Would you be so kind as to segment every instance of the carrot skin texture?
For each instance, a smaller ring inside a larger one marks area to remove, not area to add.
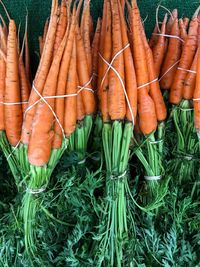
[[[37,71],[34,81],[34,84],[37,89],[37,90],[41,95],[48,74],[51,63],[52,56],[53,52],[53,48],[55,37],[57,25],[57,10],[53,10],[55,9],[54,5],[52,5],[52,13],[53,13],[52,17],[51,17],[45,42],[40,62]],[[27,145],[29,142],[30,137],[31,133],[32,125],[33,118],[36,110],[36,106],[33,106],[26,114],[25,118],[23,122],[22,131],[22,135],[21,139],[22,143]],[[37,100],[38,102],[39,97],[35,90],[31,90],[31,93],[29,99],[29,107],[33,105]],[[55,4],[54,1],[53,4]]]
[[[5,85],[6,69],[6,64],[2,57],[0,55],[0,102],[4,102]],[[4,105],[0,103],[0,131],[1,131],[5,130],[4,115]]]
[[[8,103],[11,102],[21,102],[20,91],[19,73],[18,64],[19,58],[18,54],[16,32],[16,26],[14,20],[10,20],[9,25],[9,30],[7,47],[7,51],[6,74],[6,84],[5,91],[4,102]],[[7,137],[9,142],[12,146],[16,146],[19,143],[21,135],[22,119],[22,108],[21,104],[16,105],[4,105],[4,112],[5,128]]]
[[[197,71],[196,80],[196,84],[193,97],[195,98],[193,99],[199,99],[199,100],[195,100],[193,101],[194,107],[194,120],[195,126],[197,130],[198,135],[200,134],[200,44],[199,46],[198,52],[197,65]]]
[[[188,36],[183,47],[182,53],[179,65],[180,68],[186,69],[190,69],[191,66],[196,52],[197,47],[197,43],[198,23],[198,19],[196,15],[192,20],[190,24],[189,33],[188,31]],[[177,69],[172,86],[170,92],[170,98],[169,96],[170,103],[174,104],[178,104],[181,102],[183,95],[183,88],[187,72],[179,69]]]
[[[162,79],[160,80],[160,84],[162,89],[168,90],[170,89],[173,82],[174,76],[175,76],[178,65],[178,60],[180,59],[181,55],[181,45],[182,47],[181,41],[175,38],[170,38],[168,47],[165,59],[162,67],[161,74]],[[171,35],[180,36],[180,32],[178,23],[178,19],[175,19],[170,33]],[[171,67],[176,63],[177,61],[177,63],[172,69]]]

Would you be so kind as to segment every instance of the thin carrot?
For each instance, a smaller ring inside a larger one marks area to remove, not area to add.
[[[159,36],[157,42],[152,49],[153,53],[153,57],[154,61],[155,71],[158,78],[159,72],[160,74],[160,69],[162,65],[163,60],[165,55],[165,40],[166,38],[167,37],[163,36],[166,32],[166,26],[167,18],[167,14],[166,14],[163,21],[161,31]]]
[[[14,20],[9,20],[9,30],[7,47],[7,51],[6,74],[6,84],[5,91],[4,102],[9,103],[14,103],[21,102],[20,91],[18,63],[17,41],[16,32],[16,26]],[[16,146],[20,140],[21,135],[22,119],[22,108],[21,104],[16,104],[12,105],[5,105],[4,109],[4,113],[5,127],[7,137],[9,142],[12,146]]]
[[[57,27],[56,36],[54,44],[54,55],[55,55],[59,46],[62,41],[64,35],[67,27],[67,10],[66,1],[64,0],[61,1],[60,14],[59,19]]]
[[[158,30],[157,23],[154,28],[153,32],[149,41],[149,45],[152,50],[153,48],[157,43],[159,37],[158,32]]]
[[[190,70],[187,75],[185,81],[183,91],[183,98],[188,100],[192,99],[195,87],[196,79],[197,66],[198,52],[198,48],[195,56],[191,67]]]
[[[182,53],[179,65],[179,67],[176,72],[175,76],[170,92],[170,102],[173,104],[179,104],[182,99],[184,82],[187,74],[187,72],[181,69],[190,69],[191,66],[193,61],[194,56],[196,52],[197,46],[198,23],[198,13],[200,9],[200,7],[199,7],[194,14],[194,15],[190,24],[187,41],[186,39],[185,44]]]
[[[181,54],[181,47],[182,45],[180,40],[176,38],[169,38],[169,43],[165,59],[162,67],[161,74],[160,76],[162,77],[160,81],[161,88],[167,90],[169,90],[171,87],[178,65],[178,62],[180,58]],[[178,19],[175,19],[171,30],[170,34],[176,36],[180,37],[180,32],[178,23]]]
[[[173,15],[171,16],[170,17],[170,18],[167,24],[166,29],[166,33],[169,34],[170,34],[172,27],[174,23],[174,20],[178,18],[178,10],[176,9],[174,9],[171,14]]]
[[[49,26],[49,22],[50,24],[49,19],[47,19],[45,23],[43,33],[43,38],[42,36],[43,40],[43,45],[45,43],[48,30]]]
[[[125,74],[125,78],[126,90],[128,98],[130,105],[127,103],[127,107],[126,116],[127,120],[134,122],[136,118],[137,112],[137,84],[135,70],[132,56],[130,46],[124,50],[123,54],[124,54]],[[129,44],[127,33],[127,30],[125,21],[122,8],[119,3],[120,20],[121,22],[122,39],[123,47],[124,47]]]
[[[44,46],[42,55],[36,75],[34,81],[34,85],[38,92],[41,94],[48,74],[52,58],[53,48],[54,43],[57,24],[57,12],[58,4],[57,0],[52,0],[52,5],[51,16],[47,34],[45,41],[45,45]],[[37,100],[38,102],[39,97],[35,90],[31,90],[31,92],[29,100],[29,108],[31,105],[31,109],[28,110],[25,117],[23,122],[22,133],[22,143],[24,144],[28,144],[31,132],[33,118],[35,113],[36,107],[37,106],[32,106]]]
[[[179,20],[180,35],[180,37],[183,38],[181,39],[185,41],[187,38],[187,30],[184,23],[182,19]]]
[[[100,35],[101,31],[101,20],[99,17],[97,24],[95,33],[92,45],[92,59],[93,57],[92,66],[92,73],[93,77],[92,84],[93,88],[96,90],[97,86],[98,72],[98,70],[99,50]]]
[[[109,114],[111,118],[111,120],[123,120],[126,114],[126,107],[125,94],[123,89],[122,84],[125,84],[124,71],[124,65],[123,50],[116,58],[112,64],[113,68],[117,71],[123,83],[120,82],[119,78],[114,71],[114,70],[111,69],[109,73],[109,80],[108,101],[108,106]],[[112,22],[112,43],[113,47],[112,52],[112,58],[123,49],[123,44],[122,42],[121,29],[119,11],[118,4],[117,0],[113,0],[112,2],[111,0]]]
[[[67,27],[70,27],[66,45],[60,67],[58,81],[57,90],[56,94],[59,95],[64,95],[66,91],[66,83],[67,81],[66,76],[67,78],[69,68],[70,60],[72,52],[75,33],[76,21],[76,13],[74,8],[72,16],[70,19],[71,21],[71,25]],[[61,124],[63,128],[64,126],[64,108],[65,99],[63,98],[57,98],[55,104],[55,112]],[[62,131],[57,121],[55,121],[54,130],[54,138],[52,147],[57,149],[61,147],[62,143],[63,136]]]
[[[75,96],[71,97],[66,98],[65,103],[65,110],[64,115],[65,113],[64,120],[64,128],[66,136],[69,137],[74,131],[76,127],[77,113],[77,97]],[[74,41],[72,54],[70,62],[69,71],[67,81],[66,94],[76,94],[77,90],[77,81],[76,62],[76,46],[75,39],[74,37]]]
[[[148,93],[149,91],[149,85],[143,86],[149,82],[148,70],[146,60],[146,56],[142,38],[141,33],[141,21],[140,14],[139,10],[137,6],[136,0],[132,0],[132,5],[133,9],[132,10],[133,14],[132,18],[133,44],[133,51],[136,74],[137,82],[138,87],[144,86],[138,89],[138,105],[139,123],[141,130],[143,134],[147,135],[151,133],[156,129],[157,125],[157,121],[155,107],[154,103]]]
[[[1,102],[4,102],[5,83],[6,71],[6,64],[2,57],[0,56],[0,131],[5,130],[4,117],[4,106]]]
[[[76,27],[76,34],[77,54],[77,65],[78,75],[81,87],[82,86],[88,85],[86,87],[90,89],[92,89],[91,86],[91,79],[90,72],[89,72],[87,59],[82,38],[78,27]],[[95,111],[95,102],[94,93],[90,91],[85,89],[86,90],[82,90],[81,94],[82,94],[84,105],[85,110],[87,115],[90,115],[94,113]]]
[[[42,101],[38,103],[35,115],[33,120],[32,129],[30,140],[28,147],[28,158],[31,165],[38,166],[43,166],[48,163],[51,153],[53,137],[54,137],[53,125],[55,117],[52,111],[49,107],[50,106],[53,110],[55,106],[55,98],[46,99],[46,103]],[[60,45],[54,58],[46,80],[42,94],[44,96],[54,96],[56,93],[57,83],[59,71],[60,64],[66,43],[67,37],[67,30],[65,35]]]

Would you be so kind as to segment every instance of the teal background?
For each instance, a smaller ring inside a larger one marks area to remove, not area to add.
[[[38,58],[37,54],[38,48],[38,36],[42,33],[45,20],[50,15],[51,0],[3,0],[4,3],[11,17],[15,20],[17,24],[21,23],[21,37],[23,36],[24,24],[26,13],[27,8],[29,17],[28,21],[29,45],[30,46],[32,67],[34,71],[37,66]],[[195,10],[200,4],[200,0],[197,1],[193,0],[165,0],[161,1],[155,0],[138,0],[138,4],[140,9],[143,20],[147,16],[148,16],[145,22],[145,26],[148,36],[151,32],[155,24],[155,20],[156,8],[160,4],[170,9],[178,8],[179,12],[179,17],[183,16],[187,16],[191,17]],[[103,1],[103,0],[91,0],[91,12],[95,22],[101,14]],[[3,17],[6,18],[5,13],[0,6],[0,11]],[[163,16],[162,8],[158,15],[161,20]]]

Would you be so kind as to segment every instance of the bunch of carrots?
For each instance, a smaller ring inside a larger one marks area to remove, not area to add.
[[[90,12],[90,0],[80,1],[62,0],[59,6],[58,0],[52,0],[51,13],[44,26],[43,34],[39,38],[40,60],[35,76],[32,82],[27,32],[28,16],[22,45],[20,42],[15,21],[11,18],[3,4],[9,23],[8,28],[2,17],[0,27],[0,146],[8,162],[21,198],[21,207],[19,215],[23,220],[23,229],[25,252],[33,265],[38,261],[40,247],[37,234],[37,213],[42,210],[52,218],[53,216],[43,205],[43,196],[50,187],[50,177],[64,153],[77,153],[78,159],[75,168],[78,172],[80,163],[84,168],[88,151],[94,153],[98,152],[102,161],[99,172],[104,176],[104,187],[99,205],[101,212],[94,211],[96,218],[96,235],[90,253],[95,266],[126,266],[125,256],[127,243],[134,238],[134,209],[129,207],[135,206],[145,212],[156,210],[163,204],[170,178],[178,174],[180,183],[189,177],[193,180],[198,169],[200,145],[200,48],[199,7],[195,12],[191,20],[187,18],[178,19],[178,10],[168,11],[160,25],[158,19],[152,36],[149,41],[146,36],[137,1],[104,0],[102,18],[99,18],[95,30]],[[138,158],[142,185],[134,190],[138,195],[133,195],[132,185],[133,179],[130,172],[130,163],[133,153]],[[171,145],[174,149],[166,155],[165,151]],[[92,171],[96,167],[90,166]],[[169,135],[164,134],[169,130]],[[128,15],[126,19],[125,10]]]

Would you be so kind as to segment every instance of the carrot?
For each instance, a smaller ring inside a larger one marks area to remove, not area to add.
[[[149,45],[152,50],[153,48],[157,43],[159,37],[158,32],[158,30],[157,23],[154,28],[153,32],[149,41]]]
[[[185,41],[187,38],[187,30],[185,25],[182,19],[180,19],[179,22],[180,33],[180,37]]]
[[[4,106],[1,102],[4,102],[5,83],[6,71],[6,64],[2,57],[0,55],[0,127],[0,131],[5,130],[4,119]]]
[[[98,78],[98,90],[100,109],[102,116],[104,122],[108,122],[110,120],[109,116],[108,105],[108,98],[109,82],[109,78],[108,73],[106,76],[106,70],[107,72],[108,68],[107,64],[103,61],[101,57],[100,56],[99,65],[100,75]],[[103,58],[108,62],[112,61],[111,60],[112,52],[112,34],[111,13],[111,9],[110,2],[106,0],[105,5],[105,13],[104,13],[101,37],[102,43],[100,47],[100,53]]]
[[[196,77],[197,66],[198,52],[198,48],[197,51],[193,61],[192,65],[190,69],[191,72],[188,72],[188,73],[185,80],[183,91],[183,97],[184,99],[188,99],[188,100],[192,99],[195,87]]]
[[[88,0],[86,0],[84,5],[84,9],[82,17],[81,29],[81,33],[82,35],[85,52],[86,55],[88,68],[89,74],[90,76],[92,73],[92,55],[91,51],[90,36],[91,25],[90,24],[90,4],[89,6],[90,1]]]
[[[84,118],[86,114],[84,107],[82,96],[82,95],[80,92],[77,96],[77,121],[82,121]],[[77,83],[79,84],[78,78],[78,74],[77,77]],[[78,87],[77,89],[77,93],[79,91]]]
[[[155,70],[157,76],[157,78],[160,72],[160,70],[165,54],[165,41],[166,37],[162,35],[166,33],[166,29],[167,15],[165,15],[162,25],[161,31],[159,36],[157,42],[152,49],[154,62]]]
[[[97,79],[98,67],[99,53],[98,55],[99,49],[100,36],[101,28],[101,21],[99,18],[98,20],[94,37],[92,45],[92,59],[93,57],[92,66],[92,73],[93,77],[92,84],[93,87],[96,91],[97,83]]]
[[[189,25],[190,19],[186,17],[184,19],[183,17],[183,22],[185,26],[186,29],[186,31]]]
[[[198,136],[200,133],[200,49],[199,49],[198,48],[197,65],[197,71],[196,80],[196,84],[193,97],[194,97],[194,102],[193,100],[194,108],[194,118],[195,126],[197,130]],[[199,47],[200,48],[200,45]]]
[[[109,75],[109,79],[108,102],[108,106],[109,114],[111,118],[111,120],[123,120],[126,114],[126,109],[125,94],[121,83],[115,72],[111,69],[110,68]],[[112,2],[111,0],[112,22],[112,43],[113,47],[112,52],[112,58],[119,52],[123,49],[123,44],[122,42],[121,29],[119,11],[118,4],[117,0],[113,0]],[[124,63],[123,52],[117,56],[112,65],[113,67],[118,73],[124,85],[125,82],[124,75]]]
[[[41,57],[43,50],[43,41],[41,36],[40,35],[38,39],[39,43],[39,47],[40,55]]]
[[[70,60],[72,52],[75,33],[76,21],[76,19],[75,8],[72,15],[70,28],[66,46],[65,49],[61,63],[58,80],[57,90],[56,94],[59,95],[64,95],[66,91],[66,83],[67,81],[66,76],[67,78],[69,68]],[[55,112],[62,126],[63,128],[64,126],[64,111],[65,105],[64,107],[65,99],[63,98],[57,98],[55,104]],[[57,149],[61,147],[63,138],[62,131],[57,121],[55,121],[54,130],[54,138],[52,147]]]
[[[181,45],[182,45],[180,40],[175,38],[169,38],[169,43],[165,59],[162,67],[161,74],[160,76],[162,77],[160,81],[160,85],[162,89],[169,90],[171,87],[177,68],[178,64],[178,60],[180,59],[181,53]],[[170,34],[176,36],[180,37],[180,32],[178,23],[178,19],[175,19],[171,30]]]
[[[143,27],[143,25],[141,25],[141,31],[143,38],[143,42],[146,54],[147,65],[148,69],[149,77],[149,81],[152,82],[149,86],[150,86],[150,95],[154,102],[156,111],[157,119],[159,121],[163,121],[166,119],[167,115],[167,111],[162,94],[160,88],[159,81],[155,79],[158,77],[156,73],[155,68],[152,51],[151,50],[148,44]]]
[[[133,14],[132,18],[133,44],[133,51],[136,74],[137,82],[138,87],[143,86],[149,82],[148,71],[146,60],[146,56],[142,38],[141,33],[141,21],[140,14],[139,10],[137,6],[136,0],[132,0]],[[138,89],[138,106],[139,122],[140,128],[143,134],[147,135],[151,133],[156,129],[157,125],[157,121],[155,107],[154,103],[148,93],[149,91],[149,85]]]
[[[91,90],[91,79],[88,67],[86,53],[85,53],[83,41],[78,27],[76,27],[76,34],[77,54],[77,65],[78,75],[80,83],[81,86],[85,86],[87,83],[87,88],[90,88]],[[81,94],[82,94],[84,106],[85,110],[87,115],[90,115],[94,113],[95,109],[95,100],[93,92],[92,92],[88,90],[82,90]]]
[[[90,13],[89,20],[89,25],[90,39],[90,43],[92,43],[94,36],[94,29],[93,20],[91,15]]]
[[[76,127],[77,113],[77,97],[75,96],[73,97],[67,97],[65,101],[65,105],[64,128],[66,136],[69,137],[74,131]],[[76,45],[75,41],[74,41],[72,54],[70,62],[68,77],[67,81],[66,94],[76,94],[77,92],[77,81],[76,62]]]
[[[21,102],[20,91],[19,78],[18,71],[18,56],[17,47],[16,26],[14,20],[9,20],[9,30],[7,47],[7,51],[6,74],[6,84],[5,91],[4,102],[8,103],[12,103]],[[13,105],[5,105],[4,110],[4,118],[6,134],[9,142],[12,146],[16,146],[20,140],[22,123],[22,109],[21,104],[17,104]]]
[[[28,157],[30,164],[41,167],[48,163],[51,153],[53,137],[54,137],[53,126],[54,120],[55,118],[53,113],[49,106],[54,110],[55,103],[55,99],[51,98],[46,100],[46,104],[44,101],[40,101],[37,105],[36,112],[33,121],[32,130],[30,140],[28,147]],[[56,90],[59,71],[60,64],[66,43],[67,37],[67,30],[65,35],[60,45],[54,58],[47,77],[42,94],[44,96],[42,97],[53,96],[56,94]]]
[[[61,1],[60,13],[59,20],[58,22],[56,34],[54,46],[54,57],[60,44],[61,43],[66,30],[67,24],[67,10],[66,1],[64,0]]]
[[[48,30],[49,26],[49,19],[47,19],[44,26],[43,37],[42,36],[43,40],[43,46],[44,44],[45,43]]]
[[[132,56],[130,46],[124,50],[124,54],[125,74],[125,81],[127,94],[130,105],[127,104],[127,108],[126,115],[127,120],[134,122],[136,118],[137,112],[137,84],[135,70]],[[123,47],[124,47],[129,43],[127,34],[127,30],[125,21],[122,8],[121,7],[119,3],[119,8],[121,25],[122,35],[122,39]]]
[[[191,67],[195,53],[196,53],[197,45],[198,22],[198,13],[200,9],[200,6],[196,11],[194,15],[190,24],[188,35],[188,36],[185,42],[182,53],[179,65],[179,68],[188,69]],[[183,70],[179,69],[177,69],[170,93],[170,97],[169,99],[172,104],[179,104],[182,99],[184,82],[187,74],[187,72]]]
[[[170,18],[166,26],[166,33],[169,34],[170,34],[172,27],[174,23],[174,20],[178,18],[178,10],[176,9],[174,9],[171,14]]]
[[[57,0],[52,0],[52,4],[51,17],[50,21],[43,51],[37,72],[34,81],[34,85],[38,92],[41,94],[48,74],[51,62],[55,37],[57,24],[57,12],[58,4]],[[29,107],[31,107],[26,114],[25,118],[24,118],[22,130],[22,135],[21,139],[23,144],[28,144],[31,132],[33,118],[35,113],[36,107],[37,106],[32,106],[37,100],[38,102],[39,97],[35,90],[31,90],[31,92],[29,100]]]

